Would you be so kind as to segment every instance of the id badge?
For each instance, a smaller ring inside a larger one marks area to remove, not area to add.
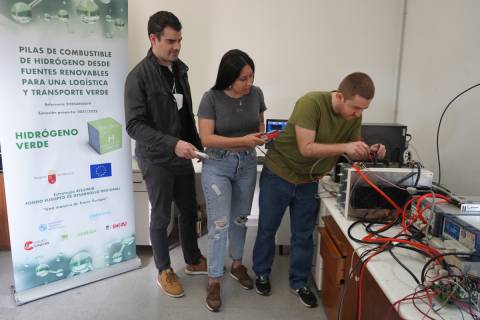
[[[178,110],[180,110],[183,106],[183,94],[175,93],[173,94],[175,101],[176,101]]]

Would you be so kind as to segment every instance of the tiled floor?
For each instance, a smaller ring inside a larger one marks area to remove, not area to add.
[[[180,277],[186,293],[185,297],[176,299],[165,296],[155,282],[156,272],[150,249],[144,248],[137,253],[142,260],[143,268],[87,285],[16,307],[10,294],[10,286],[13,282],[10,252],[0,251],[0,320],[25,320],[96,319],[100,320],[113,319],[167,319],[177,320],[188,319],[218,319],[233,320],[273,319],[277,320],[290,319],[326,319],[322,306],[310,309],[303,306],[288,288],[288,256],[276,256],[271,277],[272,285],[272,295],[268,297],[259,296],[252,290],[248,291],[241,288],[228,274],[222,282],[222,298],[223,306],[220,313],[213,313],[207,310],[204,304],[205,297],[206,275],[188,276],[183,271],[183,257],[179,246],[171,251],[172,265]],[[245,265],[251,270],[251,254],[255,235],[250,231],[247,235]],[[200,239],[201,250],[206,253],[206,236]],[[226,267],[230,267],[230,261],[226,260]]]

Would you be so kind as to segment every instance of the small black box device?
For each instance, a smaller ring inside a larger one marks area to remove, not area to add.
[[[385,145],[386,153],[385,161],[397,163],[401,165],[404,161],[403,157],[406,147],[407,126],[405,125],[394,123],[364,123],[361,127],[361,137],[364,142],[369,145],[373,145],[379,143]]]

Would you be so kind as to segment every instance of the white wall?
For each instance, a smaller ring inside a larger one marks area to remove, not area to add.
[[[189,73],[195,112],[204,91],[213,85],[221,56],[229,49],[238,48],[250,54],[256,65],[256,76],[255,83],[263,89],[268,107],[266,118],[288,118],[296,100],[307,91],[335,89],[346,74],[355,71],[363,71],[369,73],[376,83],[377,93],[370,109],[365,114],[365,121],[393,121],[397,63],[399,52],[402,1],[366,0],[361,1],[343,0],[299,0],[295,1],[277,0],[246,0],[242,1],[222,0],[130,0],[129,15],[129,59],[131,68],[144,56],[149,46],[146,31],[148,17],[160,9],[174,12],[183,24],[183,44],[181,57],[190,67]]]
[[[365,71],[371,75],[377,85],[377,93],[370,109],[365,113],[364,120],[370,122],[388,122],[395,121],[406,124],[413,137],[413,143],[426,167],[437,173],[435,155],[435,132],[441,112],[450,99],[466,88],[480,81],[480,36],[478,38],[480,5],[479,0],[428,0],[408,1],[399,96],[398,117],[395,117],[395,102],[403,4],[404,0],[385,1],[381,0],[300,0],[296,1],[276,0],[245,0],[241,2],[229,0],[130,0],[129,15],[129,60],[131,68],[144,56],[149,46],[146,31],[147,17],[159,10],[170,10],[182,20],[184,40],[181,57],[190,67],[190,76],[195,112],[203,92],[213,85],[221,55],[231,48],[238,48],[250,53],[256,64],[256,82],[264,91],[268,108],[266,117],[287,118],[296,100],[307,91],[334,89],[343,76],[353,71]],[[479,87],[456,101],[447,113],[441,131],[442,182],[460,194],[479,194],[480,168],[475,164],[480,152],[475,128],[480,111],[478,107],[480,92]]]
[[[413,142],[427,168],[433,169],[437,178],[438,176],[435,148],[436,132],[441,113],[451,99],[468,87],[480,82],[480,38],[478,34],[480,27],[480,1],[476,0],[423,0],[421,1],[408,1],[407,9],[403,64],[400,81],[398,122],[408,125],[408,130],[413,136]],[[442,171],[441,182],[458,194],[469,195],[480,195],[480,168],[477,163],[480,158],[479,138],[480,100],[480,87],[477,87],[454,102],[445,115],[440,132],[440,144]]]

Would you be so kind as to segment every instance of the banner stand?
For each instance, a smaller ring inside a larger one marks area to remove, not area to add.
[[[142,265],[136,254],[135,215],[130,140],[125,130],[124,97],[124,82],[128,72],[128,0],[77,0],[73,1],[41,0],[30,1],[0,0],[0,32],[2,55],[0,62],[0,102],[4,116],[0,118],[0,135],[14,283],[14,302],[19,305],[138,268]]]
[[[32,301],[52,295],[94,282],[100,280],[138,269],[142,267],[140,259],[136,256],[135,258],[118,264],[113,265],[108,268],[99,269],[56,282],[49,283],[45,285],[37,287],[20,292],[13,292],[15,302],[17,306],[25,304]]]

